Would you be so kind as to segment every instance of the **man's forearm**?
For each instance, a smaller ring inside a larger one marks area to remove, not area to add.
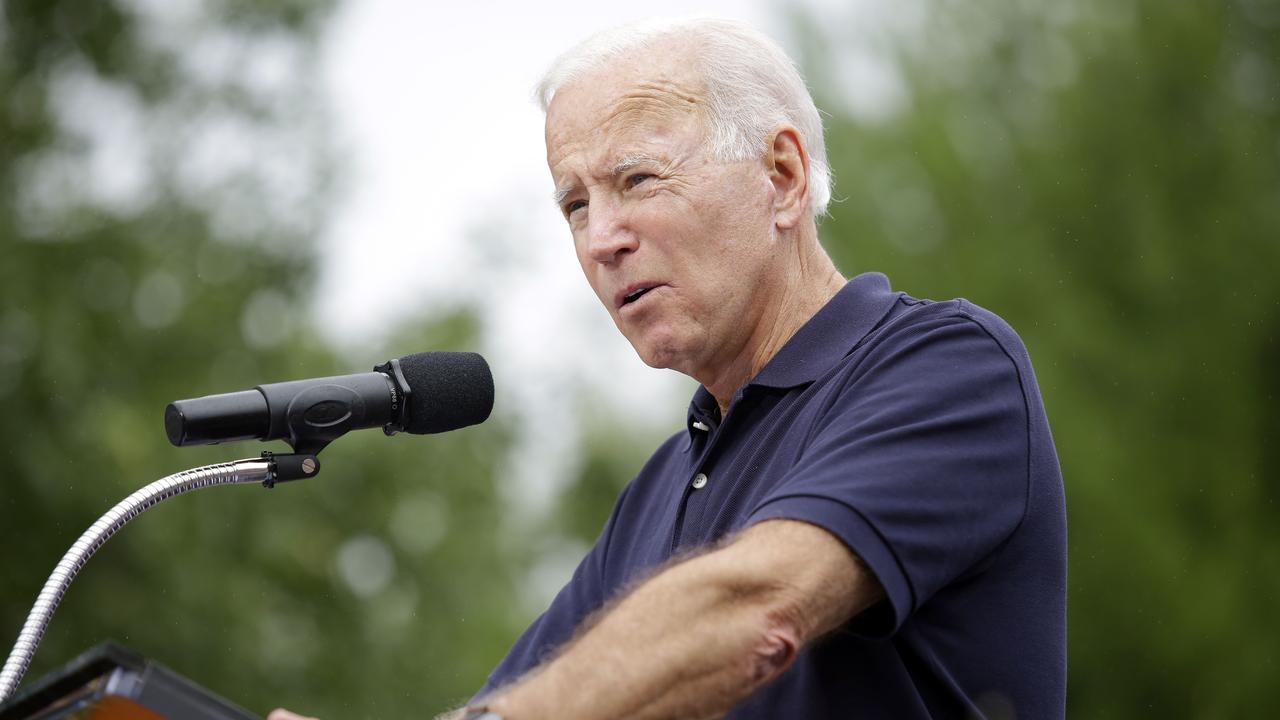
[[[660,574],[633,592],[555,661],[506,694],[494,706],[517,720],[557,717],[572,718],[608,717],[613,718],[710,717],[722,706],[731,705],[752,673],[745,667],[753,645],[762,634],[764,620],[757,603],[734,601],[709,583],[698,582],[690,575],[700,569],[700,558]]]
[[[785,520],[756,527],[733,545],[669,568],[634,590],[552,662],[489,701],[494,710],[513,720],[617,718],[690,718],[719,716],[781,673],[794,659],[802,644],[873,602],[879,590],[849,551],[824,531]]]

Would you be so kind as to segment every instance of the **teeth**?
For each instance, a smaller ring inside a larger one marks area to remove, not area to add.
[[[648,291],[651,288],[643,288],[635,290],[624,297],[624,303],[628,303],[632,302]]]

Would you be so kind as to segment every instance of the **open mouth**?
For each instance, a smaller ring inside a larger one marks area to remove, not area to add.
[[[624,296],[622,304],[624,306],[634,302],[654,288],[651,287],[642,287],[644,288],[639,288]]]

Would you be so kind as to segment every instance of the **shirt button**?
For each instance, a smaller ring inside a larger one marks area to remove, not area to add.
[[[711,429],[708,425],[700,421],[695,421],[692,423],[692,427],[697,430],[704,432],[707,432]]]
[[[698,473],[693,479],[692,486],[695,489],[701,489],[707,484],[708,476],[702,473]]]

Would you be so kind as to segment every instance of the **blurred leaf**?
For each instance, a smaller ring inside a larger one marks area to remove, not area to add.
[[[0,592],[0,630],[12,640],[56,560],[97,516],[146,482],[189,467],[259,453],[260,445],[174,449],[165,441],[160,420],[167,401],[288,379],[351,372],[414,349],[467,349],[477,343],[474,315],[466,306],[444,318],[423,319],[397,336],[405,348],[367,348],[353,368],[321,344],[306,318],[315,271],[313,237],[330,195],[326,114],[315,86],[316,36],[328,4],[285,2],[190,5],[67,1],[6,3],[0,63],[0,395],[4,403],[0,534],[7,580]],[[523,553],[500,544],[501,508],[493,486],[508,433],[500,418],[482,427],[426,438],[358,433],[326,451],[321,477],[274,488],[220,488],[173,500],[142,517],[103,548],[66,596],[27,676],[30,682],[101,640],[114,637],[256,712],[287,704],[329,717],[411,717],[442,708],[472,693],[521,626],[510,610]]]

